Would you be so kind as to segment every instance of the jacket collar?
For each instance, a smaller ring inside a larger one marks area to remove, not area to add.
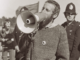
[[[69,23],[68,22],[68,26],[71,25],[75,24],[76,21],[75,20]]]

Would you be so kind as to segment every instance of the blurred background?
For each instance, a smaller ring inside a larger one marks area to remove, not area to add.
[[[0,26],[3,24],[1,23],[6,19],[10,19],[11,21],[12,23],[13,21],[12,26],[16,25],[15,24],[16,20],[16,11],[20,5],[21,6],[22,6],[34,4],[38,2],[39,2],[38,12],[39,11],[40,12],[44,4],[44,2],[47,0],[0,0]],[[77,21],[80,21],[80,17],[79,19],[80,15],[80,6],[79,8],[80,4],[80,0],[56,0],[60,5],[61,9],[60,13],[58,17],[54,22],[57,24],[62,24],[65,20],[66,22],[66,20],[63,13],[65,10],[67,4],[71,2],[75,4],[76,8],[77,15],[76,18]],[[0,27],[0,29],[2,28]]]

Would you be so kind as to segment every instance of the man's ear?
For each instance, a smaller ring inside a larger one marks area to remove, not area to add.
[[[53,15],[53,18],[57,18],[58,17],[58,13],[57,13]]]

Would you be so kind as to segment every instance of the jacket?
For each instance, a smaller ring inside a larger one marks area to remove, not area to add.
[[[70,60],[78,60],[78,59],[80,55],[80,22],[74,21],[69,24],[66,22],[61,25],[66,28],[68,39],[69,46],[70,56]]]

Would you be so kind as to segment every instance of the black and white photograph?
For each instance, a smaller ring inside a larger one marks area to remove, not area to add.
[[[80,60],[80,0],[0,0],[0,60]]]

